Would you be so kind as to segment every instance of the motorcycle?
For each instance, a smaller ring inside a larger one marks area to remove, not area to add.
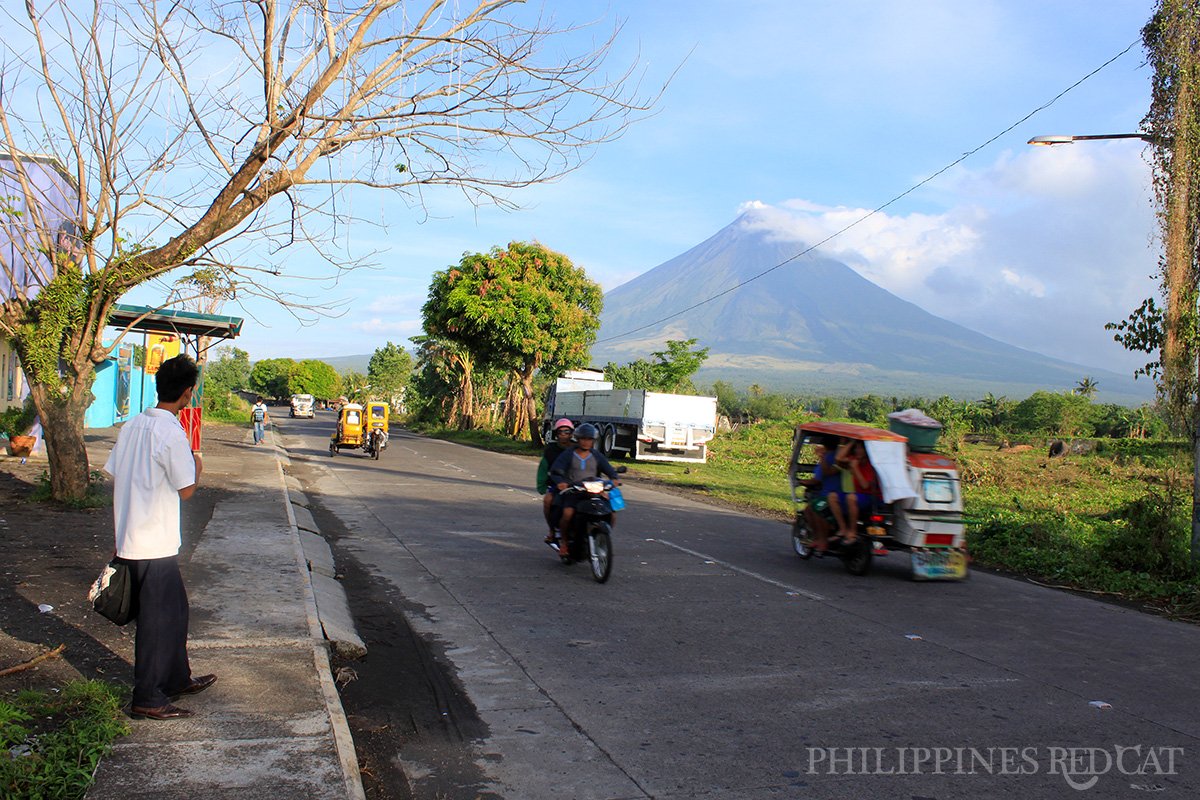
[[[600,583],[606,582],[611,574],[613,557],[612,536],[612,513],[624,507],[624,501],[619,489],[613,482],[602,478],[594,478],[572,485],[563,491],[564,496],[573,493],[587,495],[577,504],[569,529],[558,533],[559,537],[566,536],[568,544],[568,555],[559,557],[565,565],[585,560],[589,563],[593,579]],[[548,543],[558,554],[559,546],[558,540]],[[625,467],[617,467],[617,473],[625,473]]]

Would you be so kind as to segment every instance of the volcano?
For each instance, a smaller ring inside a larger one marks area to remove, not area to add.
[[[1063,361],[1005,343],[936,316],[869,281],[846,264],[815,252],[794,258],[806,245],[778,239],[756,224],[750,211],[695,247],[607,293],[592,363],[625,362],[663,349],[665,340],[694,338],[711,352],[697,382],[726,380],[738,385],[756,383],[774,390],[898,394],[948,394],[967,398],[989,392],[1018,398],[1039,389],[1058,391],[1073,389],[1086,374],[1098,382],[1104,399],[1137,404],[1148,399],[1153,387],[1107,370]],[[760,278],[742,283],[781,264]]]

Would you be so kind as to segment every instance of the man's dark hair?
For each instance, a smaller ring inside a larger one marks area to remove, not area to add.
[[[196,385],[199,374],[199,368],[193,359],[184,353],[162,363],[155,377],[157,394],[159,401],[168,403],[177,401],[187,389]]]

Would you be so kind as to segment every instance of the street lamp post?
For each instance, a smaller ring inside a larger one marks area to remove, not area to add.
[[[1200,398],[1191,397],[1192,432],[1193,479],[1190,552],[1193,569],[1200,569]],[[1085,135],[1053,135],[1037,136],[1030,139],[1027,144],[1050,146],[1089,140],[1136,139],[1152,144],[1163,144],[1162,138],[1140,133],[1124,133],[1119,134]],[[1181,231],[1179,235],[1172,235],[1169,230],[1165,244],[1167,261],[1174,257],[1191,259],[1191,253],[1175,249],[1181,247],[1180,242],[1186,242],[1186,237],[1182,235],[1186,228],[1185,216],[1187,212],[1186,202],[1180,202],[1175,197],[1174,208],[1168,211],[1170,229]],[[1162,358],[1164,372],[1168,369],[1167,358]],[[1169,333],[1164,330],[1164,339]],[[1168,324],[1164,320],[1164,329]],[[1169,294],[1168,303],[1172,300]]]
[[[1139,139],[1146,142],[1151,142],[1153,138],[1148,135],[1139,133],[1124,133],[1120,134],[1078,135],[1051,135],[1037,136],[1030,139],[1027,144],[1038,146],[1049,146],[1072,143],[1076,141],[1099,140],[1130,139]]]

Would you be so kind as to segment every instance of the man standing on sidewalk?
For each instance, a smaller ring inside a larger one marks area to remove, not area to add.
[[[114,477],[114,506],[116,557],[130,566],[137,619],[132,717],[162,720],[187,717],[193,714],[170,703],[178,695],[199,693],[217,682],[215,674],[192,678],[187,652],[189,604],[177,561],[181,543],[180,502],[193,496],[203,466],[200,455],[191,451],[187,436],[178,420],[179,411],[189,405],[198,377],[198,366],[186,354],[164,361],[155,377],[159,404],[125,423],[103,469]]]
[[[263,440],[265,436],[265,425],[269,418],[263,396],[257,396],[255,405],[252,408],[253,431],[254,443],[256,445],[260,444]]]

